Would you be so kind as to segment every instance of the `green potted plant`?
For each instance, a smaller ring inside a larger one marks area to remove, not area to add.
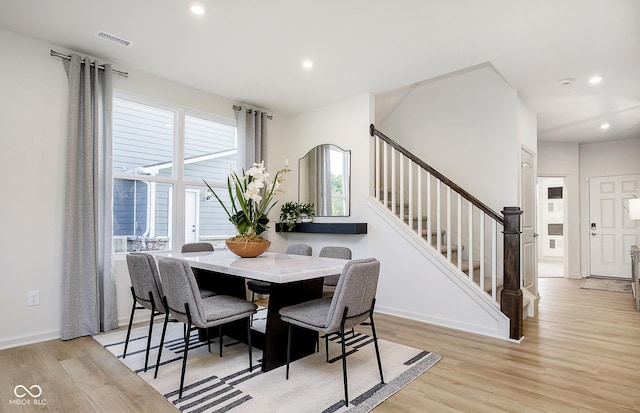
[[[301,222],[313,222],[313,217],[315,214],[314,204],[312,203],[302,203],[298,205],[299,209],[299,215],[301,219]]]
[[[281,206],[280,215],[280,220],[279,218],[280,223],[287,226],[287,231],[292,231],[295,226],[297,219],[299,215],[299,205],[295,202],[286,202]]]
[[[227,206],[208,183],[204,182],[223,208],[237,231],[238,235],[226,241],[227,247],[238,256],[245,257],[254,257],[265,251],[271,243],[262,237],[261,233],[267,229],[269,221],[268,214],[277,201],[273,198],[283,180],[282,174],[290,171],[286,168],[277,172],[272,180],[268,179],[270,175],[266,170],[263,162],[255,164],[240,176],[233,171],[227,180],[227,189],[231,205]]]

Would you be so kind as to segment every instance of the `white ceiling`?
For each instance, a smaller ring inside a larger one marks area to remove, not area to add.
[[[587,142],[640,137],[640,0],[377,0],[296,0],[240,1],[204,0],[209,14],[199,18],[188,13],[185,0],[0,0],[0,27],[113,62],[116,69],[136,69],[281,114],[295,114],[365,92],[382,93],[474,65],[491,62],[538,116],[539,140]],[[134,42],[129,49],[95,36],[100,30]],[[595,87],[586,82],[595,73],[605,74],[605,81]],[[306,58],[314,59],[315,67],[307,72],[299,64]],[[558,82],[562,78],[575,78],[574,85],[561,87]],[[598,128],[603,121],[612,124],[607,132]]]

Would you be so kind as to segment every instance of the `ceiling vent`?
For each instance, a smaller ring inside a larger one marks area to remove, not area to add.
[[[571,86],[574,82],[574,78],[563,78],[565,79],[561,79],[557,82],[562,86]]]
[[[114,35],[107,33],[103,31],[100,31],[96,33],[98,37],[101,38],[105,39],[118,44],[125,47],[129,47],[134,43],[130,41]]]

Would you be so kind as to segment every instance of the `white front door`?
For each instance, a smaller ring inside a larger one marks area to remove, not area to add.
[[[190,243],[197,242],[198,238],[198,230],[197,226],[198,222],[198,209],[199,191],[195,190],[186,190],[185,195],[185,243]]]
[[[522,148],[521,155],[521,207],[522,211],[521,222],[521,233],[522,255],[521,260],[522,286],[535,296],[538,296],[537,287],[537,269],[536,216],[536,209],[537,205],[536,200],[536,176],[534,156],[526,150]]]
[[[628,202],[640,189],[640,174],[631,175],[600,177],[592,177],[589,181],[589,227],[591,276],[605,276],[625,278],[631,278],[630,265],[631,265],[630,248],[639,242],[638,221],[629,220]]]

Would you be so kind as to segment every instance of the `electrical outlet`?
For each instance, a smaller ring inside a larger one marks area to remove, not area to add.
[[[40,290],[34,290],[32,291],[28,291],[27,296],[27,305],[30,306],[36,306],[40,304],[39,291]]]

